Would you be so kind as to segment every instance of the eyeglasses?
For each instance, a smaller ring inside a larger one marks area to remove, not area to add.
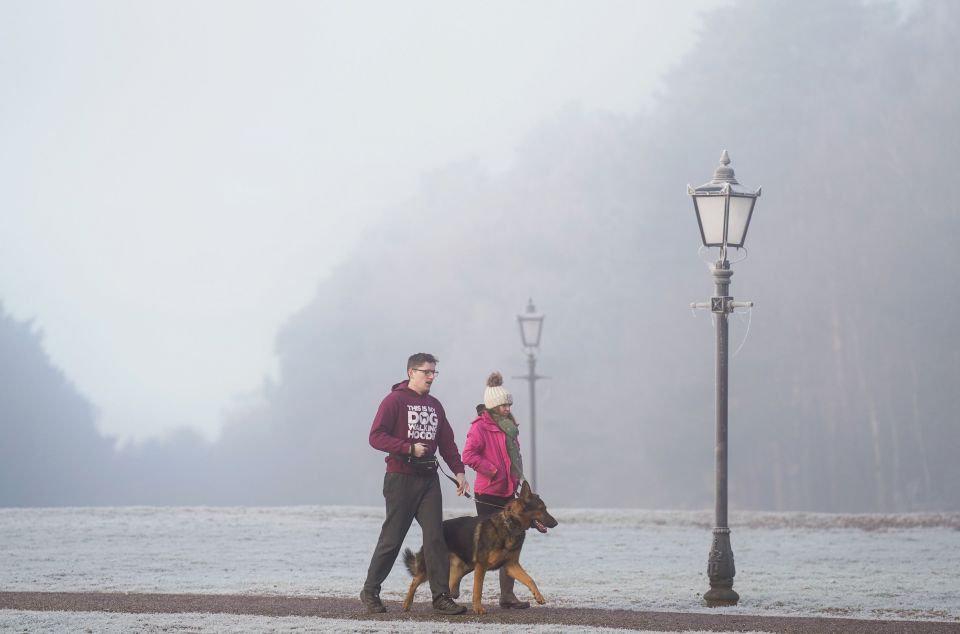
[[[439,371],[435,370],[428,370],[416,368],[411,369],[417,371],[424,373],[425,376],[437,376],[439,375]]]

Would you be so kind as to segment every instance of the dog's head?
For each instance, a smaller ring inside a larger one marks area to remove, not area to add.
[[[555,528],[559,523],[547,510],[546,506],[540,497],[531,490],[528,484],[525,480],[521,486],[520,495],[507,505],[507,510],[519,520],[520,524],[528,528],[533,527],[545,534],[548,528]]]

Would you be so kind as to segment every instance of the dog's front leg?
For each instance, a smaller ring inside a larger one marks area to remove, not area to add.
[[[531,591],[537,603],[542,605],[546,602],[534,581],[518,562],[510,562],[504,565],[504,569],[509,576],[522,583]]]
[[[474,570],[473,602],[472,600],[473,610],[476,615],[482,615],[486,612],[482,605],[482,593],[485,568],[480,564],[476,564]]]

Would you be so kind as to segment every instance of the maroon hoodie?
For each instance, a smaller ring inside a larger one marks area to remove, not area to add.
[[[410,455],[413,444],[420,442],[427,446],[426,456],[434,455],[438,451],[454,475],[465,471],[455,439],[454,434],[439,400],[429,394],[421,395],[408,387],[408,380],[392,386],[392,390],[380,404],[369,434],[369,443],[373,448],[389,453],[385,459],[387,472],[422,475],[406,464],[402,458]]]

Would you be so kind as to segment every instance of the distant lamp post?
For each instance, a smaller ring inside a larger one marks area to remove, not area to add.
[[[693,189],[688,184],[688,194],[692,197],[703,244],[707,247],[719,247],[719,257],[712,270],[716,292],[709,303],[692,303],[691,307],[711,310],[715,317],[716,329],[716,510],[712,545],[708,558],[707,570],[711,588],[704,595],[704,602],[711,607],[737,605],[740,596],[732,589],[735,570],[727,513],[728,435],[728,315],[736,308],[753,306],[753,302],[735,302],[728,293],[732,272],[727,256],[728,247],[743,248],[756,200],[761,195],[761,189],[750,191],[739,184],[731,167],[728,152],[724,150],[712,181]]]
[[[530,463],[529,478],[532,489],[537,492],[536,479],[536,444],[535,425],[536,419],[535,396],[536,380],[547,377],[536,375],[536,352],[539,348],[544,318],[544,314],[537,312],[533,302],[530,297],[525,312],[517,315],[523,345],[527,353],[528,371],[527,376],[513,377],[529,381],[530,419]]]

